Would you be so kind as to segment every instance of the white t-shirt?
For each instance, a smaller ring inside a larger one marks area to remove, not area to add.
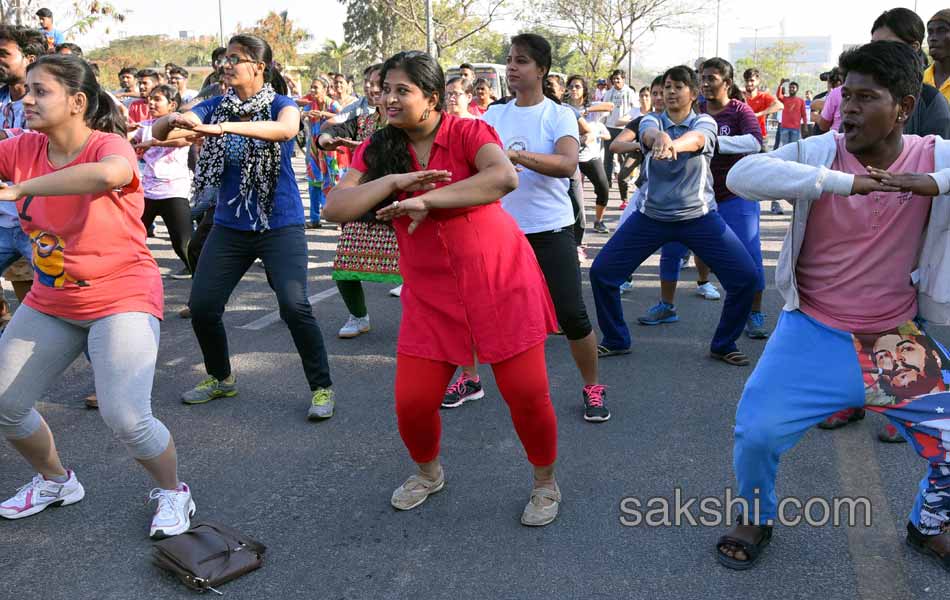
[[[603,156],[603,141],[600,136],[603,135],[610,135],[605,125],[599,121],[588,121],[588,125],[591,135],[595,138],[591,143],[581,145],[579,153],[579,162],[586,162]]]
[[[639,106],[638,94],[631,88],[625,85],[621,90],[612,87],[606,92],[603,101],[614,103],[614,108],[606,120],[607,127],[617,127],[616,123],[620,119],[626,117],[630,112],[632,108]]]
[[[545,154],[554,154],[556,142],[565,136],[578,140],[578,124],[574,111],[545,98],[540,104],[520,108],[514,100],[502,105],[491,106],[482,118],[496,129],[507,151],[513,149]],[[524,233],[529,234],[555,230],[573,225],[575,219],[568,192],[570,179],[545,176],[521,166],[518,188],[501,199],[503,207],[513,216]]]

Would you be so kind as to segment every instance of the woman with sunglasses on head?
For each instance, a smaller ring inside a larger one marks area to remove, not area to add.
[[[63,467],[48,425],[34,407],[49,386],[86,348],[94,371],[100,414],[131,455],[146,469],[159,486],[149,495],[159,503],[149,534],[156,539],[187,531],[195,508],[189,487],[178,479],[176,449],[169,431],[151,412],[151,396],[163,310],[163,290],[158,268],[146,245],[145,228],[141,219],[144,203],[135,154],[125,137],[125,122],[109,95],[100,87],[89,64],[75,55],[43,56],[27,68],[27,94],[23,99],[28,132],[0,143],[0,179],[11,183],[0,186],[0,202],[16,202],[21,225],[33,241],[35,283],[0,339],[0,432],[38,474],[0,507],[0,517],[15,519],[31,516],[51,506],[63,506],[81,501],[85,493],[74,472]]]
[[[225,95],[204,101],[185,114],[173,113],[153,123],[153,137],[162,140],[199,134],[205,137],[198,160],[194,185],[197,195],[209,188],[216,191],[217,199],[213,226],[199,258],[189,301],[193,328],[202,351],[208,377],[181,396],[185,404],[197,404],[237,394],[222,317],[231,293],[256,259],[263,260],[268,279],[277,296],[281,317],[290,329],[312,393],[308,418],[325,419],[333,415],[334,400],[325,345],[307,296],[307,272],[308,256],[302,205],[291,160],[301,115],[293,100],[281,93],[287,91],[283,79],[271,66],[272,54],[269,44],[256,36],[241,34],[230,38],[223,77],[230,87]]]
[[[396,509],[411,510],[444,487],[445,478],[439,459],[440,426],[439,407],[445,387],[458,365],[466,363],[475,352],[481,361],[492,365],[499,387],[511,411],[512,420],[534,470],[534,486],[520,522],[530,526],[546,525],[556,518],[561,497],[553,472],[556,455],[556,420],[549,394],[544,348],[545,336],[555,328],[553,309],[536,259],[513,219],[501,207],[497,199],[516,187],[518,180],[494,130],[479,119],[461,119],[443,111],[444,76],[436,60],[421,52],[402,52],[388,59],[382,68],[383,100],[389,124],[357,149],[351,169],[330,196],[326,210],[335,220],[347,221],[372,210],[380,219],[391,220],[398,236],[402,270],[406,280],[397,355],[395,391],[399,432],[419,470],[394,491],[390,502]]]
[[[603,217],[607,204],[609,193],[609,185],[603,163],[603,142],[610,139],[610,134],[601,121],[587,118],[590,113],[612,110],[613,105],[609,103],[598,103],[592,106],[591,104],[586,80],[579,75],[573,75],[568,78],[567,87],[566,104],[580,112],[579,125],[582,141],[579,153],[579,167],[581,172],[591,183],[595,190],[596,198],[594,230],[599,233],[606,233],[607,229],[603,224]]]
[[[580,268],[572,226],[576,219],[568,193],[569,181],[577,169],[579,151],[577,119],[574,112],[551,98],[546,78],[551,66],[551,46],[543,37],[533,34],[521,34],[513,37],[507,59],[507,75],[510,89],[516,94],[514,100],[490,108],[483,118],[496,129],[519,176],[519,188],[502,198],[502,205],[517,221],[532,247],[543,272],[557,312],[558,321],[568,340],[573,358],[583,378],[584,419],[601,423],[611,416],[605,402],[606,390],[598,381],[597,342],[583,301]]]

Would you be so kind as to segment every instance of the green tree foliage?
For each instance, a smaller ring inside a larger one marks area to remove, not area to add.
[[[210,36],[189,40],[179,40],[157,35],[137,36],[112,40],[108,47],[97,49],[87,53],[87,57],[100,65],[101,81],[108,87],[116,83],[118,70],[126,66],[141,68],[162,68],[166,63],[171,62],[187,67],[204,67],[200,69],[190,68],[192,87],[198,86],[210,68],[210,54],[217,45],[217,38]]]
[[[277,12],[271,11],[251,27],[243,27],[239,24],[236,30],[259,36],[270,44],[274,55],[274,59],[285,64],[295,64],[298,58],[297,47],[300,43],[312,37],[305,29],[298,27],[294,21],[288,18],[288,11]]]
[[[795,67],[794,58],[800,53],[803,48],[801,44],[780,42],[760,48],[756,48],[754,54],[735,60],[735,67],[738,78],[747,68],[757,68],[760,73],[760,78],[762,82],[770,91],[774,91],[781,79],[795,75],[794,71]],[[802,87],[802,95],[806,88]]]
[[[82,34],[100,25],[104,25],[107,34],[111,24],[123,22],[126,18],[125,14],[111,3],[103,0],[74,0],[69,4],[69,9],[62,14],[54,14],[54,26],[65,33],[67,39],[73,34]],[[42,0],[0,0],[0,23],[9,24],[19,24],[33,26],[37,25],[36,11],[42,7]]]

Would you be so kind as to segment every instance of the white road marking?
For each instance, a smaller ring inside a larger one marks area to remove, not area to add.
[[[274,311],[247,324],[239,327],[239,328],[247,330],[257,331],[276,323],[280,320],[279,311]],[[309,303],[314,304],[337,294],[339,289],[333,287],[308,297]]]

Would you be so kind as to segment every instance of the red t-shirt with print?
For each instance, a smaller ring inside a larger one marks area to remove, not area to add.
[[[39,312],[62,318],[90,320],[125,312],[142,312],[163,318],[163,288],[157,265],[146,244],[146,232],[141,220],[144,208],[144,198],[134,151],[126,139],[118,135],[93,131],[81,152],[70,164],[58,169],[48,160],[48,138],[43,134],[31,132],[0,142],[0,179],[19,183],[83,163],[95,163],[107,157],[117,156],[127,160],[134,178],[123,188],[95,194],[26,197],[17,202],[20,224],[33,243],[34,284],[24,303]]]

